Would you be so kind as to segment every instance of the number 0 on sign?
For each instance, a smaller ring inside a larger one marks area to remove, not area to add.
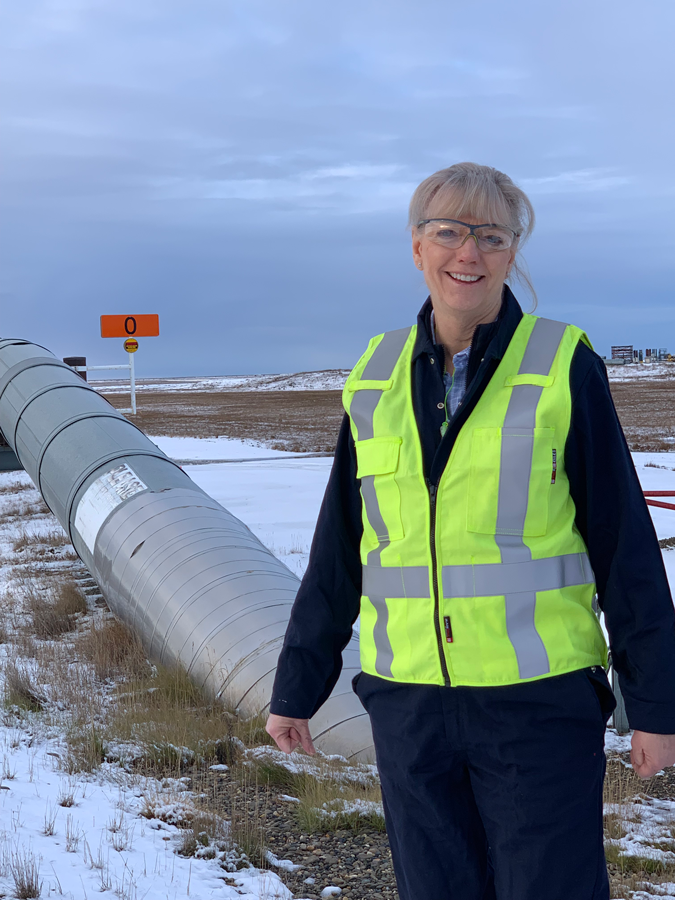
[[[104,315],[100,316],[101,328],[101,337],[106,338],[131,338],[159,336],[159,316],[155,314],[144,314],[140,315]]]

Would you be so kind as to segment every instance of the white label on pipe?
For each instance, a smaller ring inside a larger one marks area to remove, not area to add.
[[[78,505],[75,518],[75,527],[89,550],[93,555],[96,538],[104,522],[110,513],[125,500],[139,492],[144,491],[147,487],[130,467],[125,463],[109,471],[92,483],[82,497]]]

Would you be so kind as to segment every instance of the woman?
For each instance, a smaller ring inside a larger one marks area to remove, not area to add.
[[[413,258],[430,291],[415,326],[375,337],[347,381],[344,398],[346,412],[305,578],[297,596],[279,663],[267,729],[282,750],[313,749],[307,722],[329,695],[340,673],[340,656],[359,612],[362,671],[353,685],[371,719],[395,870],[401,900],[608,900],[602,833],[603,740],[614,699],[605,675],[607,654],[594,603],[602,607],[633,733],[633,765],[644,778],[675,761],[675,617],[660,550],[610,395],[604,364],[576,327],[524,314],[506,282],[518,272],[518,253],[535,223],[530,201],[506,174],[467,162],[436,172],[416,189],[410,207]]]

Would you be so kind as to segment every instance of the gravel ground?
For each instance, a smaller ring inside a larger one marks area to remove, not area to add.
[[[300,832],[288,809],[274,810],[268,822],[267,833],[268,846],[278,859],[289,859],[304,866],[298,873],[279,873],[296,897],[318,898],[323,887],[334,885],[342,888],[342,896],[351,900],[378,900],[398,898],[387,837],[384,833],[365,830],[359,833],[346,830],[329,833],[307,835]],[[309,877],[314,878],[316,883],[309,885],[304,882]],[[292,804],[282,803],[282,808]]]
[[[315,900],[326,886],[336,886],[342,889],[342,897],[351,900],[398,900],[397,892],[386,833],[365,825],[357,831],[349,830],[303,832],[297,817],[297,804],[285,799],[288,788],[252,782],[254,776],[236,767],[215,777],[210,773],[195,773],[192,788],[205,798],[205,806],[235,823],[235,828],[241,828],[242,822],[255,823],[255,833],[250,836],[279,860],[287,860],[302,867],[294,873],[271,866],[293,893],[294,897]],[[308,885],[307,878],[315,880]]]
[[[296,898],[318,899],[323,888],[333,885],[341,888],[343,899],[356,900],[398,900],[397,892],[386,834],[366,826],[358,832],[344,829],[333,832],[303,832],[298,822],[295,804],[285,799],[285,788],[246,782],[228,772],[217,780],[209,778],[206,784],[194,785],[198,790],[209,794],[214,809],[228,818],[256,820],[265,846],[280,860],[288,860],[303,868],[292,873],[274,868]],[[663,799],[675,799],[675,769],[671,768],[646,782],[642,782],[628,770],[621,770],[625,780],[621,792],[626,797],[640,794]],[[608,867],[613,897],[629,896],[626,891],[635,890],[636,876],[610,863]],[[656,872],[648,878],[657,883],[662,879]],[[630,755],[626,753],[620,756],[627,762]],[[307,885],[307,878],[315,880]]]

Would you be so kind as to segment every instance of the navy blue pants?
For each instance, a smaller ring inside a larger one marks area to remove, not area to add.
[[[595,667],[524,684],[492,688],[452,688],[394,683],[361,672],[354,680],[354,688],[371,720],[382,787],[386,823],[401,900],[609,900],[609,890],[602,835],[602,789],[605,769],[604,728],[616,702],[603,670]]]

